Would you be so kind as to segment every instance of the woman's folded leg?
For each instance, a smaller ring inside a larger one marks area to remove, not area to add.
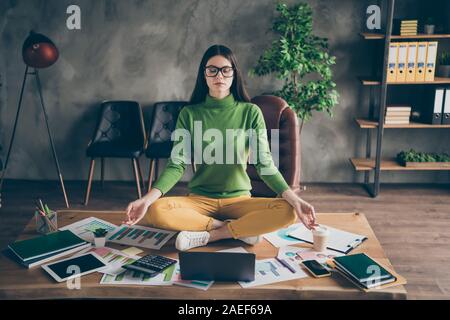
[[[229,219],[235,219],[228,224],[230,232],[234,238],[251,237],[271,232],[290,225],[296,221],[297,217],[294,209],[285,199],[279,198],[249,198],[251,199],[228,204],[219,209],[218,214]]]
[[[163,197],[154,202],[149,208],[146,214],[146,219],[152,226],[166,230],[181,231],[208,231],[212,229],[215,219],[209,216],[216,210],[216,208],[213,200],[205,199],[200,199],[194,196],[175,196],[173,197]]]

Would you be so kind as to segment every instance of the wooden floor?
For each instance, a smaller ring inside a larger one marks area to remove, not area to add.
[[[369,197],[362,186],[355,184],[307,184],[301,196],[307,201],[314,205],[317,212],[362,212],[366,215],[374,231],[397,272],[406,277],[408,281],[406,287],[409,299],[450,299],[450,185],[382,185],[380,195],[374,199]],[[6,181],[3,188],[2,201],[3,206],[0,210],[0,248],[4,248],[17,237],[33,214],[33,200],[39,196],[53,209],[63,209],[64,201],[58,184],[54,182],[20,181]],[[136,192],[133,183],[115,182],[106,182],[103,188],[94,182],[90,203],[87,209],[102,210],[124,210],[129,201],[135,200]],[[66,182],[66,187],[72,208],[85,208],[82,204],[84,194],[85,182]],[[186,184],[179,184],[168,195],[182,195],[187,193]]]

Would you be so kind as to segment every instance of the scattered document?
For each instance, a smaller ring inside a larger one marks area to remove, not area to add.
[[[90,247],[76,254],[75,256],[78,255],[90,252],[93,252],[104,259],[108,264],[107,268],[101,270],[101,273],[112,275],[117,275],[122,273],[126,271],[123,266],[131,263],[139,259],[141,257],[134,255],[128,255],[118,250],[112,248],[106,247],[98,248],[94,247]]]
[[[175,272],[176,265],[174,264],[160,273],[153,277],[151,277],[144,273],[133,271],[129,271],[123,272],[117,275],[112,275],[104,274],[100,282],[101,284],[116,285],[140,285],[146,286],[150,285],[161,286],[165,286],[172,285],[174,280]]]
[[[298,243],[302,243],[304,241],[299,240],[288,235],[291,231],[293,231],[299,227],[303,223],[296,223],[286,228],[282,229],[263,235],[263,237],[267,240],[274,246],[278,248]]]
[[[117,228],[117,226],[113,224],[98,218],[90,217],[58,229],[61,230],[69,230],[84,240],[93,243],[94,241],[94,231],[98,228],[102,228],[108,231],[108,235],[109,233]]]
[[[214,281],[193,280],[182,280],[181,278],[181,274],[180,270],[179,263],[177,263],[175,269],[175,273],[174,280],[173,284],[176,285],[182,286],[189,287],[206,291],[207,290],[209,289],[214,282]]]
[[[139,254],[144,252],[144,251],[138,248],[134,247],[130,247],[122,250],[120,251],[127,255],[134,256],[138,255]]]
[[[328,259],[332,259],[335,257],[343,256],[343,254],[336,251],[328,250],[321,252],[314,251],[314,249],[308,248],[303,248],[292,246],[287,246],[279,249],[278,253],[277,258],[284,261],[296,270],[299,269],[303,269],[301,262],[305,260],[316,260],[321,263],[325,263]]]
[[[244,288],[246,288],[263,285],[284,281],[303,278],[308,276],[303,270],[297,269],[293,272],[280,263],[277,259],[273,258],[261,260],[256,260],[255,267],[255,280],[248,282],[240,281],[239,284]]]
[[[170,238],[176,234],[176,232],[153,228],[141,226],[132,226],[122,225],[116,228],[115,230],[108,234],[107,241],[122,244],[159,250]]]
[[[226,249],[218,251],[218,252],[222,252],[237,253],[248,253],[248,252],[245,248],[241,247],[236,247],[234,248]]]
[[[366,236],[352,233],[330,227],[324,225],[330,232],[327,248],[333,250],[346,254],[359,245],[368,238]],[[313,243],[313,236],[311,231],[306,228],[303,224],[302,224],[295,229],[289,232],[289,236],[290,236],[308,243]]]

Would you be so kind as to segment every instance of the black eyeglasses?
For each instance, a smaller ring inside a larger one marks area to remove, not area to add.
[[[221,68],[214,66],[210,65],[205,67],[205,75],[208,77],[216,77],[219,72],[220,71],[223,76],[223,77],[228,78],[233,77],[234,73],[234,68],[229,66],[225,66]]]

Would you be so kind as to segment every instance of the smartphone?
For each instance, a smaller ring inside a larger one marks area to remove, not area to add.
[[[330,276],[331,274],[323,265],[316,260],[304,260],[306,261],[302,261],[302,263],[305,267],[313,276],[318,278],[323,277]]]

